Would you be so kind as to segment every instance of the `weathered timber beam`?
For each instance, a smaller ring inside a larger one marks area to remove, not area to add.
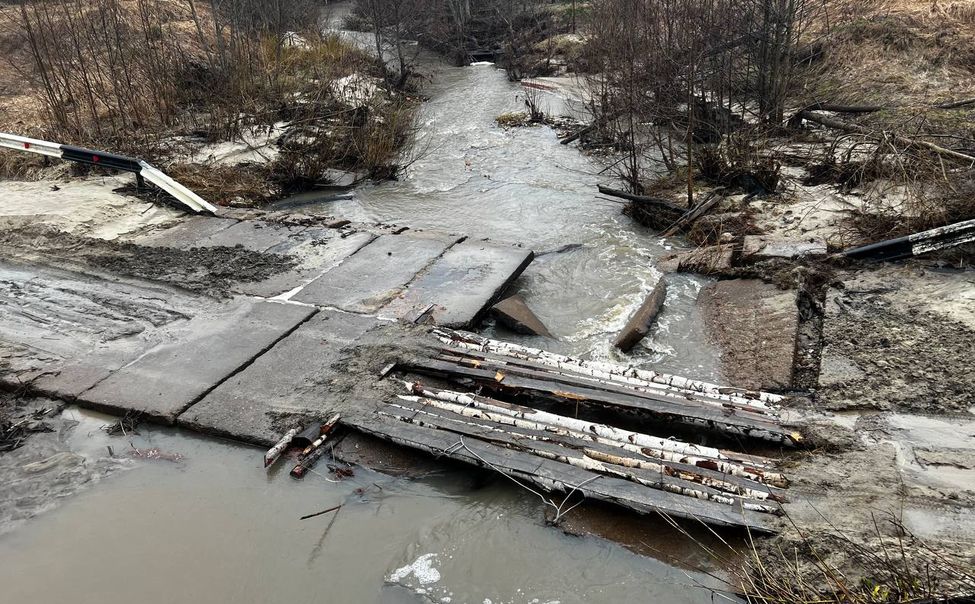
[[[626,480],[598,474],[565,464],[483,442],[417,426],[389,418],[374,415],[356,418],[349,426],[387,441],[428,452],[439,457],[447,457],[496,471],[518,481],[538,487],[546,491],[576,492],[587,498],[609,502],[642,513],[656,513],[666,517],[691,519],[716,526],[741,527],[764,533],[776,532],[769,515],[747,510],[740,506],[716,505],[689,497],[644,487]]]
[[[650,328],[663,306],[666,296],[667,288],[665,279],[661,278],[657,282],[651,292],[628,320],[623,329],[614,341],[614,346],[622,352],[628,352],[649,333]]]
[[[444,343],[466,349],[503,355],[533,361],[559,369],[565,369],[614,381],[633,383],[659,384],[681,389],[704,393],[714,396],[732,396],[735,401],[760,408],[765,408],[785,400],[783,396],[765,392],[753,392],[743,389],[722,386],[710,383],[633,367],[596,361],[587,361],[521,345],[489,339],[472,333],[438,328],[432,332]]]
[[[558,383],[548,379],[518,375],[518,371],[501,372],[461,366],[450,362],[420,359],[412,361],[407,367],[413,370],[433,376],[450,376],[472,379],[492,388],[518,394],[528,392],[544,395],[557,402],[588,403],[609,407],[635,409],[669,420],[710,428],[735,434],[790,444],[798,442],[801,438],[797,433],[776,423],[742,416],[729,409],[726,413],[719,410],[687,405],[659,396],[636,396],[632,394],[619,394],[587,387]]]

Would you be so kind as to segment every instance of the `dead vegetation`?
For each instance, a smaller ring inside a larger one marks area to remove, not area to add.
[[[929,5],[903,0],[834,0],[819,3],[731,0],[703,5],[679,2],[666,5],[602,0],[592,3],[592,16],[584,27],[592,123],[583,136],[611,142],[619,158],[612,168],[634,194],[662,195],[689,209],[716,186],[730,193],[801,198],[807,186],[835,185],[841,193],[854,195],[859,206],[847,223],[844,238],[851,244],[872,242],[965,220],[975,215],[970,193],[975,156],[975,40],[971,7],[965,2]],[[807,174],[786,186],[781,165],[800,166]],[[728,211],[718,205],[709,212]],[[805,157],[797,162],[797,148]]]
[[[369,81],[382,73],[382,66],[367,53],[319,29],[320,6],[310,0],[276,0],[271,4],[249,0],[219,3],[196,0],[56,0],[0,8],[0,23],[4,24],[5,71],[26,84],[6,92],[1,114],[11,117],[18,133],[143,157],[167,165],[198,143],[245,140],[255,130],[278,128],[287,132],[286,140],[271,141],[281,147],[275,161],[246,169],[194,165],[175,168],[207,192],[233,183],[234,195],[217,195],[223,201],[242,194],[254,201],[321,183],[328,168],[361,171],[376,179],[396,176],[398,153],[412,141],[414,100],[377,89]],[[11,177],[23,176],[30,171],[24,160],[4,158],[3,173]],[[36,101],[32,113],[20,110],[28,98]],[[349,91],[350,81],[362,84],[359,91]]]

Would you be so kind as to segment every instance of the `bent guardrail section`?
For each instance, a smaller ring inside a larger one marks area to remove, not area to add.
[[[133,173],[158,187],[195,213],[205,213],[216,214],[217,208],[158,169],[141,160],[120,155],[68,145],[63,145],[51,142],[0,132],[0,148],[33,153],[84,164],[104,167]]]

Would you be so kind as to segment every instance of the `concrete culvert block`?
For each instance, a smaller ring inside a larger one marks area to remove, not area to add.
[[[513,295],[495,304],[491,309],[491,313],[497,321],[509,329],[517,333],[549,337],[553,337],[546,327],[528,306],[522,297],[518,295]]]

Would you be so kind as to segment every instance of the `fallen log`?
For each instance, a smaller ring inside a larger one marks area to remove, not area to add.
[[[614,342],[614,346],[623,352],[628,352],[649,333],[651,327],[664,303],[667,290],[665,279],[661,278],[657,282],[653,289],[641,305],[630,318],[622,331]]]
[[[587,134],[596,128],[596,123],[584,127],[578,130],[573,133],[566,136],[560,140],[560,144],[567,145],[577,140],[583,136]]]
[[[952,109],[965,107],[975,105],[975,98],[968,98],[970,99],[965,99],[951,102],[947,102],[935,105],[936,108],[941,109]]]
[[[716,189],[708,194],[703,201],[694,208],[689,210],[662,233],[662,236],[667,237],[672,236],[681,230],[692,224],[703,215],[719,204],[724,198],[722,189]]]
[[[650,206],[671,212],[678,212],[682,214],[687,210],[664,199],[644,196],[628,193],[624,191],[610,188],[603,185],[597,185],[598,191],[602,194],[627,200],[636,203]]]
[[[948,159],[970,166],[975,166],[975,156],[969,155],[945,148],[930,142],[910,138],[886,131],[878,133],[866,127],[810,112],[801,112],[797,117],[831,128],[847,132],[861,134],[879,140],[884,140],[888,138],[907,147],[918,147],[926,149]]]

